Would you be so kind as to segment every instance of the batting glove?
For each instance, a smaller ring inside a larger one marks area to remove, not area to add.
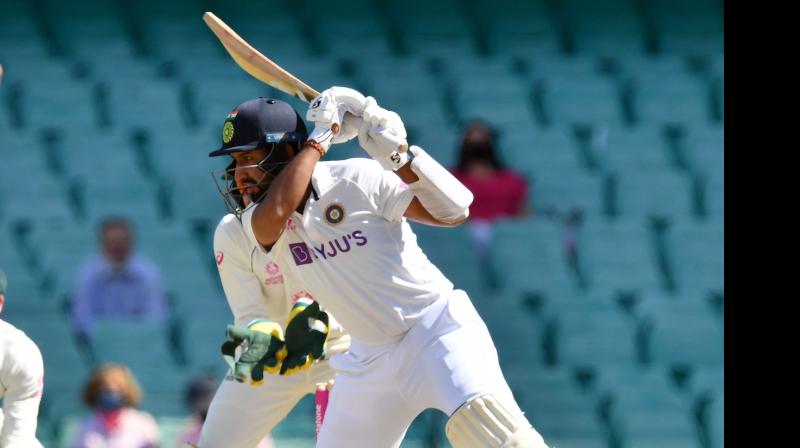
[[[397,170],[409,161],[407,135],[404,125],[398,114],[390,110],[383,114],[382,124],[372,125],[365,118],[360,124],[358,135],[359,144],[372,158],[379,162],[384,170]]]
[[[345,115],[348,111],[352,115],[361,116],[366,104],[366,99],[362,94],[353,89],[334,86],[322,92],[311,102],[306,114],[307,119],[314,122],[315,126],[308,138],[317,142],[327,151],[331,144],[345,142],[356,137],[357,131],[351,127],[342,128],[345,121]],[[341,132],[346,129],[346,132]]]
[[[231,369],[234,379],[239,382],[244,382],[250,375],[251,385],[260,385],[263,381],[263,372],[273,374],[279,371],[281,362],[286,358],[287,353],[281,328],[276,323],[265,320],[254,322],[248,327],[227,325],[226,340],[220,348],[224,359]],[[242,355],[236,361],[235,356],[236,349],[246,342]]]
[[[300,299],[295,304],[290,312],[289,320],[286,327],[286,343],[287,355],[281,364],[280,375],[290,375],[309,368],[314,361],[323,357],[325,344],[329,330],[329,317],[327,313],[320,310],[319,304],[309,299]]]

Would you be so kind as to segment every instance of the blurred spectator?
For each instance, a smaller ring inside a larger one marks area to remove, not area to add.
[[[152,448],[159,447],[161,443],[161,435],[156,421],[152,415],[135,409],[141,400],[142,394],[135,378],[128,368],[120,364],[105,364],[94,371],[86,385],[83,394],[83,400],[94,412],[81,424],[76,438],[71,446],[77,448]]]
[[[209,407],[218,385],[220,381],[213,375],[208,374],[199,376],[192,380],[186,391],[185,399],[187,407],[191,410],[192,414],[186,424],[181,431],[181,435],[176,442],[175,448],[183,448],[187,446],[186,444],[197,445],[198,443],[203,423],[204,423]],[[268,434],[255,448],[272,448],[273,444],[270,436]]]
[[[160,274],[156,266],[151,260],[140,254],[133,253],[133,236],[129,224],[122,218],[110,218],[102,222],[100,236],[102,253],[94,255],[81,266],[74,287],[72,298],[72,321],[76,332],[83,336],[89,334],[93,320],[104,318],[120,319],[138,319],[150,321],[165,321],[167,316],[167,306]]]
[[[0,447],[24,447],[37,448],[42,446],[36,438],[37,419],[43,386],[43,362],[41,354],[36,344],[21,331],[10,324],[0,319],[0,399],[3,403],[0,413]],[[0,270],[0,314],[5,303],[6,279],[5,274]]]
[[[471,233],[481,253],[485,252],[491,239],[491,222],[497,218],[521,216],[529,214],[527,182],[520,174],[503,166],[497,155],[494,131],[487,125],[481,122],[472,122],[465,127],[462,138],[457,165],[452,173],[474,194],[474,200],[470,208],[469,220]]]

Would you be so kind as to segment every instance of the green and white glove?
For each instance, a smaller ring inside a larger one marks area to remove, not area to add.
[[[329,316],[325,311],[321,311],[318,303],[306,298],[302,298],[297,301],[290,312],[289,320],[286,327],[285,347],[287,352],[280,369],[280,375],[290,375],[309,368],[315,360],[322,358],[324,353],[324,347],[329,331]]]
[[[273,374],[279,371],[281,363],[287,354],[282,330],[277,323],[266,320],[258,320],[247,327],[228,324],[226,332],[226,340],[220,348],[224,359],[231,369],[234,379],[239,382],[245,382],[250,375],[251,384],[257,386],[263,382],[263,372]],[[235,358],[235,350],[244,343],[244,351],[237,361]]]

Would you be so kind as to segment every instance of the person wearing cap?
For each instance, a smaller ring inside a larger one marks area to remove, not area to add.
[[[240,220],[240,211],[262,198],[274,174],[289,161],[291,155],[299,152],[307,136],[305,122],[287,103],[273,99],[259,98],[242,104],[229,113],[222,126],[222,147],[212,152],[212,156],[231,156],[231,163],[226,170],[213,174],[230,212],[220,220],[214,235],[214,254],[220,279],[234,319],[222,354],[231,364],[234,360],[237,337],[246,337],[251,344],[264,343],[272,347],[271,363],[263,362],[257,365],[239,364],[223,379],[207,408],[198,446],[205,448],[251,448],[262,442],[304,396],[316,392],[316,383],[328,383],[335,373],[326,359],[315,360],[346,350],[350,339],[333,316],[321,310],[302,289],[287,291],[284,284],[283,270],[268,252],[256,251],[256,246],[248,240]],[[306,342],[317,347],[314,354],[303,354],[278,365],[276,357],[285,355],[284,336],[287,343]],[[309,316],[317,324],[316,331],[309,326]],[[314,424],[309,424],[309,435],[314,434]]]
[[[227,193],[238,206],[235,243],[242,246],[246,262],[269,256],[280,267],[283,284],[289,294],[301,293],[319,304],[308,314],[306,334],[312,334],[319,321],[326,321],[319,306],[334,314],[352,337],[348,350],[328,358],[336,376],[316,447],[398,447],[413,420],[428,407],[440,410],[449,416],[444,432],[454,448],[488,447],[547,448],[543,439],[524,415],[504,378],[491,336],[465,291],[456,288],[424,254],[408,221],[440,227],[455,227],[466,221],[474,195],[421,147],[408,144],[401,117],[351,89],[333,86],[311,101],[305,117],[316,125],[306,140],[288,145],[275,138],[261,151],[254,151],[266,138],[259,130],[273,128],[269,114],[239,114],[223,127],[223,142],[229,145],[239,134],[247,138],[210,154],[233,156]],[[288,371],[300,360],[319,356],[318,344],[312,339],[296,341],[294,332],[262,337],[247,327],[228,328],[230,343],[249,342],[233,369],[260,374],[261,366]],[[355,138],[372,159],[358,158],[339,161],[320,161],[332,146]]]
[[[0,448],[34,448],[42,446],[36,438],[37,419],[42,395],[44,370],[42,356],[36,344],[21,331],[0,318],[0,398],[4,402],[0,412]],[[7,281],[5,274],[0,270],[0,314],[4,306]]]

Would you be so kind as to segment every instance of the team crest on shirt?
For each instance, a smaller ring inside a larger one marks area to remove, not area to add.
[[[341,223],[344,219],[345,215],[345,211],[341,205],[336,203],[331,203],[325,210],[324,214],[326,221],[332,224],[337,224]]]

